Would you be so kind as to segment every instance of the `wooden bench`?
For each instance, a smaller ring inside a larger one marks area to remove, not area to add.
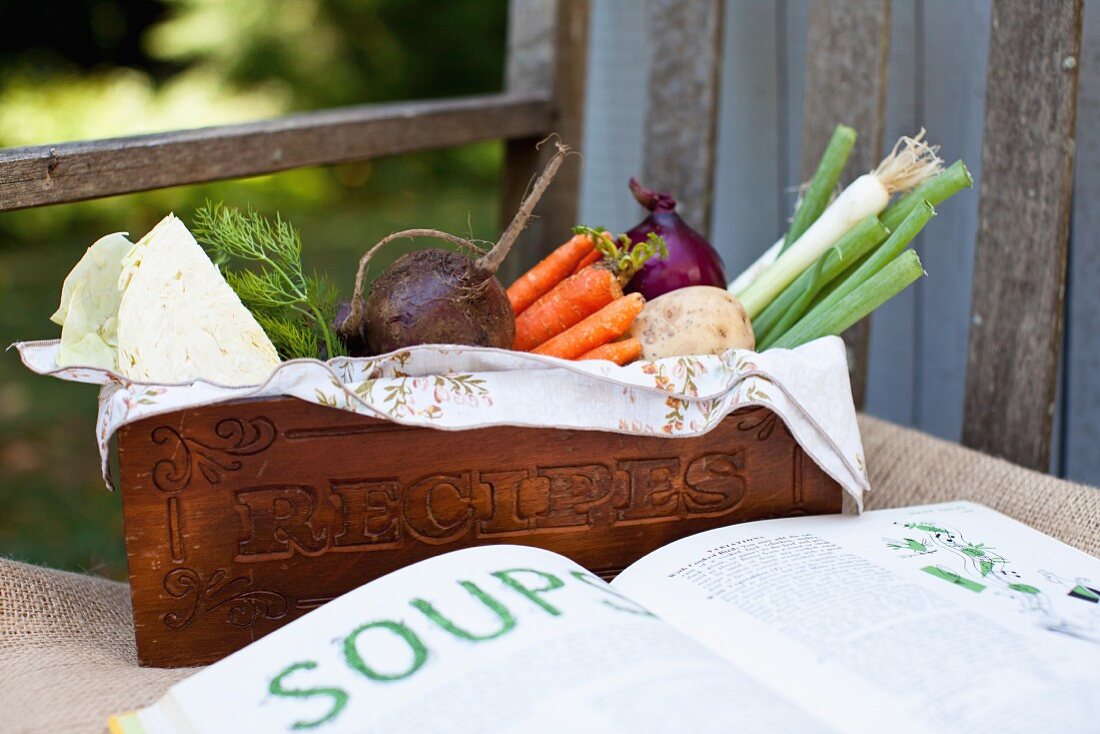
[[[1003,0],[993,4],[983,145],[980,226],[977,242],[963,443],[1035,470],[1048,467],[1057,365],[1061,338],[1081,21],[1081,0]],[[581,141],[589,9],[586,0],[511,0],[507,86],[503,93],[473,98],[410,102],[331,110],[248,124],[0,151],[0,211],[458,145],[485,139],[506,139],[501,211],[511,212],[536,165],[533,143],[553,131],[572,143]],[[137,668],[125,585],[0,560],[0,633],[0,668],[25,684],[10,703],[33,713],[36,725],[54,730],[100,730],[107,714],[151,702],[188,671]],[[863,418],[862,427],[872,486],[870,507],[964,498],[983,502],[1087,551],[1100,554],[1100,494],[1091,488],[1064,482],[875,419]],[[713,194],[722,1],[718,0],[649,0],[645,11],[668,31],[654,37],[648,89],[649,107],[676,111],[672,116],[649,115],[645,128],[646,182],[678,193],[693,221],[707,221]],[[882,155],[890,0],[812,0],[807,50],[801,174],[808,177],[835,121],[842,120],[863,132],[851,161],[852,174],[869,168]],[[510,274],[530,263],[576,220],[579,174],[575,168],[561,175],[539,209],[540,217]],[[868,331],[863,323],[847,334],[857,401],[864,392]]]
[[[1081,0],[1010,0],[994,3],[988,69],[982,167],[980,224],[976,253],[963,443],[1030,468],[1045,469],[1049,463],[1057,367],[1061,343],[1081,25]],[[325,110],[253,123],[0,151],[0,212],[188,184],[455,146],[486,139],[505,139],[507,152],[501,182],[502,213],[512,213],[537,163],[533,144],[553,131],[575,144],[582,136],[589,3],[585,0],[515,0],[510,4],[506,90],[493,95]],[[646,116],[644,177],[650,185],[676,192],[688,221],[707,222],[713,203],[721,50],[722,0],[653,0],[646,5],[650,26],[667,29],[652,38],[647,107],[665,112]],[[849,162],[849,176],[870,169],[882,154],[890,31],[890,0],[813,0],[809,14],[803,119],[802,178],[809,178],[834,123],[842,120],[863,132]],[[538,259],[558,234],[576,223],[580,173],[576,166],[566,166],[539,208],[539,217],[501,275],[507,280]],[[857,404],[864,398],[869,329],[866,320],[846,333]]]

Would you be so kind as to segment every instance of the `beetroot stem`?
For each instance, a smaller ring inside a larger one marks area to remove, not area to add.
[[[495,246],[477,261],[478,267],[491,275],[495,273],[526,226],[536,205],[555,176],[570,148],[562,143],[555,143],[556,151],[548,162],[529,192],[522,202],[513,219]]]

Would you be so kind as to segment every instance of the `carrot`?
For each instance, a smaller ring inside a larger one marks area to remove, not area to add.
[[[585,268],[597,262],[603,257],[603,253],[596,249],[594,249],[578,263],[573,272],[574,274],[578,273]]]
[[[574,359],[595,348],[619,337],[627,331],[644,306],[644,298],[637,292],[614,301],[567,330],[534,349],[533,353],[569,359]]]
[[[611,361],[620,366],[627,364],[639,358],[642,352],[641,342],[636,338],[631,337],[623,340],[609,342],[593,349],[581,355],[577,360],[595,360],[599,359]]]
[[[588,234],[577,234],[517,279],[506,291],[516,316],[520,314],[543,295],[572,273],[579,262],[592,251],[595,245],[593,240]]]
[[[564,331],[623,295],[622,288],[616,276],[604,268],[591,267],[566,278],[517,317],[513,349],[520,351],[529,351]]]

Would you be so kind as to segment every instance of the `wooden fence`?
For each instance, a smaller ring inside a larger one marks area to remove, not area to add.
[[[976,187],[943,204],[917,246],[929,276],[875,314],[870,327],[866,410],[956,441],[962,438],[975,251],[978,233],[992,4],[989,0],[895,0],[870,8],[890,6],[883,21],[890,37],[886,50],[883,144],[924,125],[948,161],[963,158],[975,176]],[[713,199],[717,203],[707,220],[693,222],[708,231],[734,274],[783,231],[804,166],[803,134],[821,140],[838,120],[859,126],[863,140],[876,134],[860,101],[872,106],[879,91],[872,80],[874,67],[815,66],[808,56],[813,4],[810,0],[736,1],[724,3]],[[1081,54],[1074,62],[1080,64],[1075,179],[1065,310],[1066,319],[1050,466],[1054,472],[1100,485],[1100,341],[1100,237],[1096,225],[1100,207],[1100,0],[1085,0]],[[645,86],[652,57],[645,42],[656,33],[650,21],[629,2],[612,0],[593,4],[580,217],[586,222],[617,228],[632,225],[641,215],[624,190],[627,177],[647,170]],[[840,120],[820,110],[837,84],[858,81],[865,92],[854,100],[842,95],[851,112]],[[872,12],[853,31],[867,54],[880,50],[883,36]],[[1008,138],[1033,146],[1026,124],[1007,128]],[[1011,235],[1004,235],[1005,247],[998,257],[1024,257]],[[807,85],[807,68],[818,74],[819,97]],[[1012,378],[1007,374],[980,377],[995,382]],[[1072,3],[1043,3],[1053,8],[1072,9]],[[1034,416],[1036,435],[1043,417]]]

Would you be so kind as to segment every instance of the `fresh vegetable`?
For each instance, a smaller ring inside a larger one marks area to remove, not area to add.
[[[572,274],[578,273],[587,267],[596,263],[602,258],[602,254],[598,249],[594,249],[586,255],[576,266]]]
[[[182,383],[200,379],[231,386],[257,384],[265,380],[280,361],[275,348],[265,332],[180,220],[169,214],[125,255],[118,283],[121,294],[118,315],[118,362],[120,372],[130,379],[162,383]]]
[[[823,319],[825,314],[836,309],[839,302],[891,262],[902,252],[935,214],[934,208],[927,202],[921,202],[918,206],[912,209],[909,214],[890,235],[887,240],[850,272],[846,272],[838,278],[836,286],[814,303],[804,317],[812,321]]]
[[[817,169],[796,210],[789,229],[784,238],[781,250],[785,250],[799,238],[820,215],[828,205],[836,189],[841,174],[856,139],[856,132],[852,128],[841,125],[837,125],[830,139]]]
[[[118,282],[124,256],[134,246],[123,233],[114,233],[101,238],[91,245],[63,282],[59,308],[50,319],[62,327],[61,343],[57,358],[58,367],[78,365],[113,370],[117,370],[117,318],[121,297]]]
[[[569,359],[575,359],[597,347],[616,339],[626,333],[643,308],[645,300],[640,294],[634,293],[625,296],[614,301],[567,330],[534,349],[533,353]]]
[[[709,286],[694,286],[673,291],[648,302],[641,314],[635,321],[629,333],[641,342],[643,359],[651,360],[675,356],[710,354],[719,354],[731,348],[754,349],[755,341],[749,318],[738,300],[724,288]]]
[[[575,271],[580,261],[595,251],[595,245],[589,234],[575,234],[570,240],[556,249],[549,255],[515,281],[506,291],[515,315],[519,316],[523,311]]]
[[[732,281],[728,284],[727,289],[731,294],[737,294],[743,291],[766,269],[777,259],[780,253],[784,249],[785,239],[782,237],[774,243],[755,261],[743,271]]]
[[[858,178],[844,190],[810,227],[742,292],[738,295],[751,318],[755,318],[788,285],[854,226],[868,216],[877,215],[883,211],[893,193],[913,189],[941,172],[942,160],[936,155],[937,149],[923,141],[924,129],[916,137],[902,137],[890,153],[875,170]]]
[[[705,238],[685,223],[676,212],[676,202],[670,195],[647,190],[632,178],[630,182],[630,189],[635,198],[650,213],[643,221],[626,233],[626,237],[633,243],[645,242],[652,233],[660,236],[669,248],[667,257],[649,262],[627,285],[627,292],[639,292],[648,300],[679,288],[698,285],[726,286],[726,279],[722,262],[717,252]]]
[[[516,334],[512,349],[528,352],[624,295],[619,281],[608,269],[590,267],[568,278],[516,318]]]
[[[797,321],[809,308],[813,300],[820,290],[887,237],[889,232],[873,214],[853,228],[788,286],[752,321],[759,349],[766,349],[769,343]]]
[[[639,358],[642,352],[642,346],[638,339],[630,337],[599,346],[581,355],[577,360],[607,360],[621,366],[629,363]]]
[[[477,252],[475,247],[464,239],[436,230],[415,229],[391,234],[372,247],[360,260],[350,312],[338,329],[345,339],[352,339],[365,328],[370,352],[378,354],[420,344],[438,343],[510,348],[515,339],[515,317],[507,293],[494,275],[529,219],[534,208],[561,165],[569,149],[558,143],[556,151],[522,203],[512,221],[492,249],[474,259],[458,252],[435,248],[413,251],[399,258],[374,282],[368,299],[364,303],[363,296],[367,267],[378,250],[401,237],[433,237]]]
[[[590,239],[601,256],[600,261],[565,279],[516,318],[516,334],[513,349],[527,352],[564,331],[623,295],[623,285],[654,256],[667,254],[665,242],[652,232],[644,242],[632,243],[623,236],[617,243],[606,231],[584,227],[576,227],[575,232]]]
[[[914,250],[906,250],[900,255],[852,291],[838,300],[833,307],[822,311],[819,315],[808,314],[773,344],[773,348],[791,348],[828,335],[837,335],[863,318],[922,276],[924,272],[917,255]]]
[[[273,222],[250,209],[243,212],[238,209],[210,202],[196,211],[194,218],[196,235],[217,262],[222,263],[224,278],[262,327],[283,359],[316,358],[322,351],[327,358],[347,354],[332,325],[336,307],[336,292],[321,276],[306,276],[301,260],[302,243],[299,232],[278,215]]]
[[[898,199],[885,210],[880,217],[884,225],[891,229],[896,229],[911,211],[926,203],[934,207],[963,189],[972,187],[974,181],[964,163],[960,160],[954,163],[940,174],[926,181]]]
[[[889,229],[894,230],[912,210],[923,201],[935,206],[963,189],[972,187],[973,180],[963,161],[956,161],[939,175],[918,186],[890,205],[878,218]],[[784,239],[780,239],[770,247],[751,265],[740,274],[729,284],[728,289],[731,293],[739,293],[745,290],[756,277],[775,261],[784,245]]]
[[[362,323],[359,329],[355,334],[338,336],[349,355],[367,354],[369,350],[365,331]],[[351,308],[351,299],[343,299],[337,302],[335,313],[331,326],[334,331],[338,332],[340,326],[350,314]],[[328,359],[327,354],[322,357]]]

